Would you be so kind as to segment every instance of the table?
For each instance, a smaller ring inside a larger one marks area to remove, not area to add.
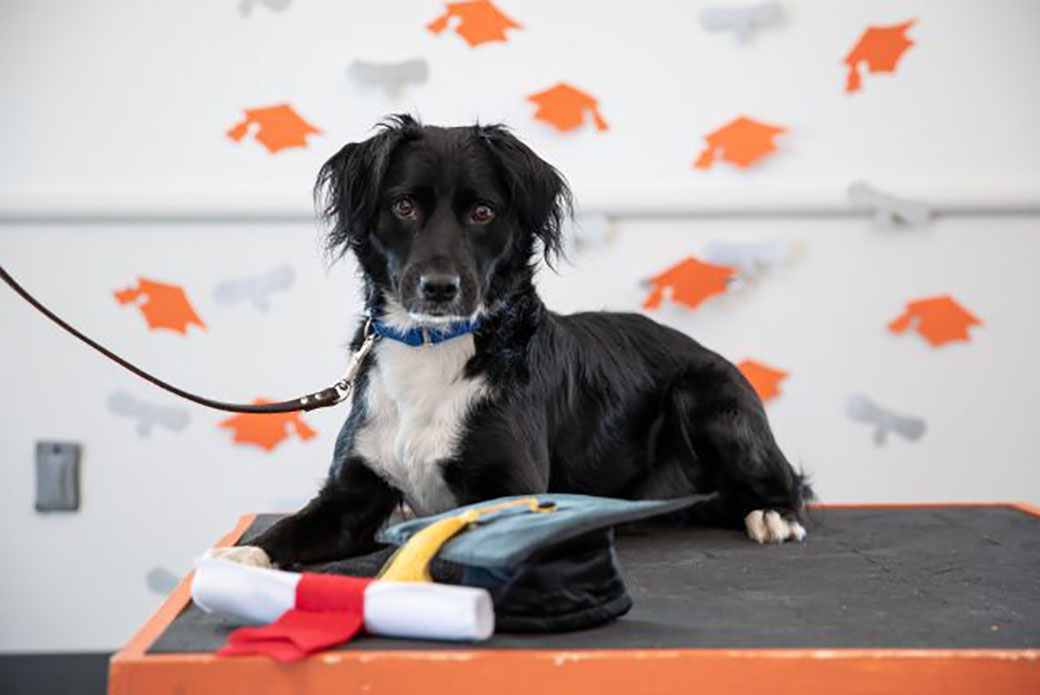
[[[618,554],[635,606],[623,619],[593,630],[547,635],[499,635],[480,645],[395,640],[368,636],[293,665],[283,665],[257,657],[225,659],[212,655],[235,625],[202,612],[190,602],[190,574],[128,644],[111,659],[109,693],[353,693],[581,693],[727,693],[765,691],[772,695],[818,693],[1040,693],[1040,510],[1023,504],[821,506],[811,508],[806,543],[759,547],[738,533],[712,529],[636,529],[618,535]],[[254,515],[243,517],[219,544],[245,542],[280,516]],[[325,569],[372,575],[382,558],[376,556],[339,562]]]

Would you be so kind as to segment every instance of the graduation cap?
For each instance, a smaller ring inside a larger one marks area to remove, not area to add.
[[[524,28],[504,14],[488,0],[473,0],[461,2],[446,2],[446,11],[427,25],[427,30],[436,35],[443,32],[452,18],[459,18],[455,31],[472,47],[491,42],[503,42],[507,40],[506,29],[519,29]]]
[[[912,327],[933,346],[937,347],[949,342],[959,340],[969,341],[970,337],[969,328],[983,322],[948,295],[934,297],[925,298],[907,303],[905,312],[888,324],[888,329],[894,333],[901,333]]]
[[[779,383],[789,376],[788,372],[771,367],[753,360],[746,359],[735,365],[749,383],[763,402],[767,401],[780,395]]]
[[[251,126],[256,125],[255,140],[267,148],[270,153],[275,153],[283,149],[295,147],[307,147],[307,135],[322,133],[322,131],[308,123],[287,103],[272,106],[245,110],[245,117],[225,133],[228,137],[237,142],[241,141],[250,130]]]
[[[608,129],[607,123],[598,110],[598,99],[566,83],[560,83],[548,89],[530,96],[526,99],[538,105],[534,118],[547,122],[561,131],[573,130],[584,124],[586,110],[591,111],[593,120],[598,130],[603,131]]]
[[[714,163],[717,154],[721,153],[721,158],[741,168],[746,168],[762,157],[772,152],[777,148],[772,139],[777,135],[783,133],[786,129],[782,127],[765,124],[745,116],[741,116],[705,136],[707,145],[693,165],[698,168],[707,169]]]
[[[694,503],[696,496],[664,501],[653,500],[633,501],[580,495],[550,494],[508,497],[467,506],[438,515],[406,521],[380,531],[379,540],[400,547],[379,576],[386,581],[430,581],[429,565],[436,555],[438,561],[461,567],[460,584],[486,589],[491,595],[495,611],[496,629],[512,632],[554,632],[592,627],[621,616],[633,605],[620,573],[613,542],[615,526],[675,511]]]
[[[136,306],[144,317],[150,329],[167,329],[186,335],[188,326],[194,325],[205,330],[205,324],[195,311],[182,286],[166,284],[145,278],[140,276],[136,285],[113,292],[118,304]]]
[[[913,41],[906,37],[906,33],[916,20],[910,20],[901,24],[890,26],[872,26],[867,28],[849,54],[845,57],[844,62],[848,67],[846,92],[858,91],[862,85],[859,70],[860,61],[866,63],[870,73],[894,72],[897,63],[908,48],[914,45]]]
[[[649,279],[649,285],[654,289],[642,305],[647,309],[657,309],[663,300],[666,288],[671,288],[671,298],[674,302],[683,304],[690,308],[695,308],[710,296],[721,293],[727,290],[736,273],[733,267],[705,263],[691,256]]]
[[[217,426],[232,430],[234,443],[256,445],[270,452],[290,436],[290,431],[294,432],[301,441],[307,441],[319,434],[304,421],[299,411],[285,413],[240,413],[220,422]],[[265,398],[257,398],[252,402],[256,405],[274,402]]]

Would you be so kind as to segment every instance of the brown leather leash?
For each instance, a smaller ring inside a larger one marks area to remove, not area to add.
[[[52,312],[11,277],[4,268],[0,265],[0,278],[19,295],[46,317],[72,335],[131,372],[157,386],[180,397],[206,407],[227,412],[266,414],[307,411],[333,406],[348,398],[352,392],[357,372],[362,362],[375,343],[379,336],[371,330],[371,320],[365,326],[365,341],[351,359],[343,378],[328,388],[287,401],[259,404],[239,404],[222,402],[197,395],[174,386],[154,376],[129,362],[85,335]]]

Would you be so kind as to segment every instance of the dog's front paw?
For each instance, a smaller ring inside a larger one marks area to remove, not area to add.
[[[254,546],[235,546],[229,547],[210,548],[204,553],[204,557],[226,560],[249,566],[267,569],[273,569],[275,566],[266,552],[261,548]]]
[[[795,520],[784,518],[778,511],[758,509],[751,512],[745,517],[745,527],[748,535],[751,539],[760,544],[771,543],[781,543],[788,540],[803,541],[807,535],[803,526]]]

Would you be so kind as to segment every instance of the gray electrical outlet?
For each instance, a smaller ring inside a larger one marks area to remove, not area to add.
[[[35,462],[36,466],[36,510],[40,512],[61,511],[75,511],[79,509],[79,478],[80,444],[71,442],[61,442],[41,441],[36,444]]]

